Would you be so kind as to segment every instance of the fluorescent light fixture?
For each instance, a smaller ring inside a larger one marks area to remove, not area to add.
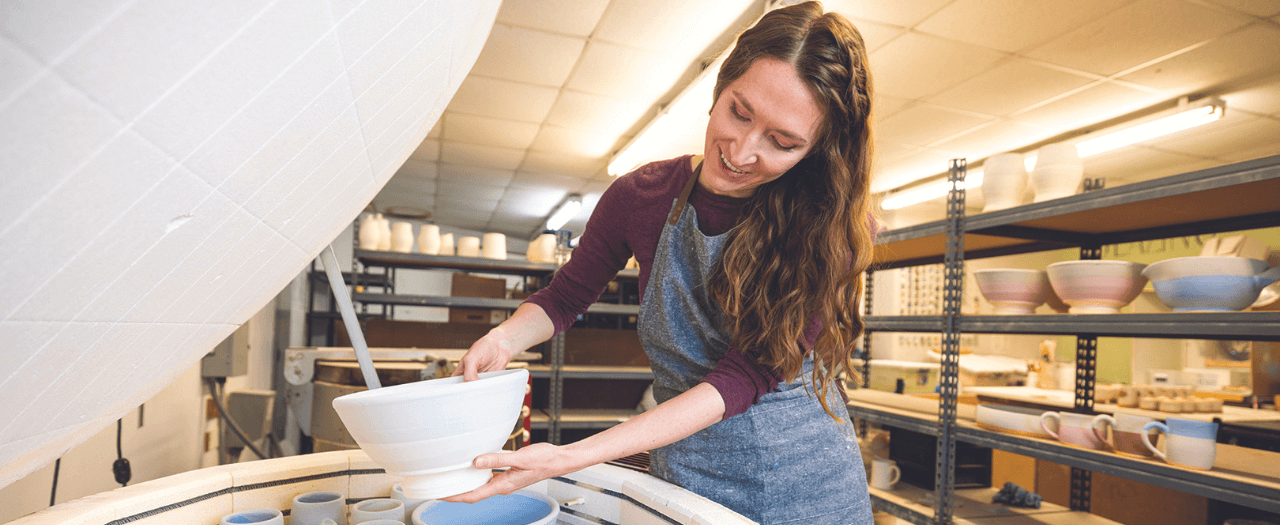
[[[607,168],[609,174],[616,177],[626,174],[645,163],[701,151],[689,152],[689,144],[702,144],[709,118],[716,75],[731,49],[723,53],[695,77],[694,81],[671,102],[666,106],[612,158]]]
[[[1080,157],[1084,158],[1182,131],[1218,120],[1225,114],[1225,101],[1215,97],[1208,97],[1189,104],[1184,97],[1175,108],[1125,124],[1120,127],[1087,134],[1078,139],[1076,146]],[[889,210],[898,209],[946,196],[950,187],[945,179],[926,183],[916,187],[891,193],[882,201],[882,208]],[[980,187],[982,179],[981,168],[968,172],[964,186],[971,189]],[[1035,154],[1024,157],[1024,165],[1028,171],[1033,171],[1037,158]]]
[[[579,194],[570,194],[550,215],[545,225],[548,230],[559,230],[570,220],[578,214],[582,208],[582,196]]]

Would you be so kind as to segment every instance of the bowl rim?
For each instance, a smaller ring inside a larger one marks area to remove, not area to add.
[[[1038,273],[1042,274],[1046,271],[1035,269],[1009,268],[993,268],[989,269],[979,269],[972,271],[975,275],[981,273],[1008,272],[1017,273]]]
[[[1100,265],[1113,265],[1136,266],[1146,267],[1148,264],[1129,261],[1105,259],[1107,260],[1083,260],[1063,261],[1052,263],[1047,266],[1049,268],[1056,266],[1081,265],[1095,266]]]
[[[523,385],[528,381],[528,369],[518,368],[480,373],[479,379],[472,381],[464,381],[461,375],[415,382],[356,392],[338,397],[333,400],[335,406],[341,403],[347,405],[396,402],[419,398],[424,391],[441,389],[447,386],[451,394],[463,393],[497,387],[500,383],[515,382],[519,376],[519,384]]]

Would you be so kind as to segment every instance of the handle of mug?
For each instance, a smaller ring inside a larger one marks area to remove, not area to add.
[[[890,485],[894,485],[900,481],[901,471],[899,467],[895,464],[890,466],[891,472],[891,477],[889,483]]]
[[[1143,426],[1141,437],[1143,444],[1158,457],[1167,461],[1166,455],[1155,447],[1151,442],[1150,431],[1154,429],[1161,433],[1167,433],[1169,428],[1163,423],[1158,421],[1152,421]]]
[[[1044,412],[1040,418],[1040,424],[1042,429],[1056,439],[1060,439],[1059,435],[1050,428],[1047,423],[1047,419],[1053,419],[1060,427],[1061,423],[1057,412]]]
[[[1099,429],[1099,425],[1103,423],[1108,427],[1114,428],[1115,420],[1110,414],[1101,414],[1094,418],[1091,424],[1091,428],[1096,437],[1103,443],[1114,449],[1115,447],[1107,438],[1107,434],[1106,430]]]

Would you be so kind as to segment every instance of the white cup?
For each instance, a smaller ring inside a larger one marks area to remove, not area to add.
[[[392,489],[392,498],[402,502],[404,506],[404,523],[410,523],[412,512],[418,508],[422,504],[432,500],[410,498],[404,494],[402,487],[400,483],[396,483]]]
[[[1149,422],[1142,427],[1141,439],[1146,447],[1158,457],[1169,463],[1205,470],[1212,469],[1216,456],[1216,438],[1218,427],[1217,423],[1183,419],[1170,417],[1163,423],[1156,421]],[[1145,432],[1155,430],[1164,434],[1164,451],[1159,450],[1151,441],[1151,436]]]
[[[505,235],[501,233],[487,233],[483,235],[482,252],[482,256],[487,259],[504,260],[507,258],[507,253],[505,239]]]
[[[375,498],[362,501],[352,506],[350,524],[354,525],[379,520],[402,520],[405,515],[404,502],[389,498]]]
[[[221,517],[220,525],[238,525],[242,524],[263,525],[283,525],[284,521],[283,514],[278,510],[265,508],[235,512]]]
[[[457,246],[457,255],[467,257],[479,257],[480,253],[480,238],[473,236],[463,236],[458,239]]]
[[[440,235],[439,255],[446,255],[450,256],[455,255],[455,250],[454,235],[451,233],[446,233]]]
[[[405,222],[396,222],[392,224],[391,251],[402,253],[411,253],[414,243],[414,238],[412,224]]]
[[[345,498],[341,493],[320,491],[299,494],[293,498],[291,505],[290,525],[322,525],[326,520],[330,520],[337,525],[346,525],[346,503]]]
[[[872,462],[870,482],[873,488],[881,490],[892,490],[893,486],[900,480],[901,472],[899,468],[894,461],[883,458],[874,458]]]

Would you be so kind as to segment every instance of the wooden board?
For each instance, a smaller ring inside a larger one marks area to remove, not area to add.
[[[1050,411],[1074,408],[1073,392],[1058,390],[1048,390],[1031,387],[971,387],[966,389],[967,393],[977,394],[979,401],[1012,404],[1044,409]],[[1122,407],[1112,404],[1095,404],[1094,411],[1101,413],[1125,413],[1144,416],[1162,420],[1169,417],[1206,421],[1217,419],[1224,422],[1263,421],[1273,421],[1280,420],[1280,412],[1271,410],[1260,410],[1224,405],[1222,413],[1171,413]]]

